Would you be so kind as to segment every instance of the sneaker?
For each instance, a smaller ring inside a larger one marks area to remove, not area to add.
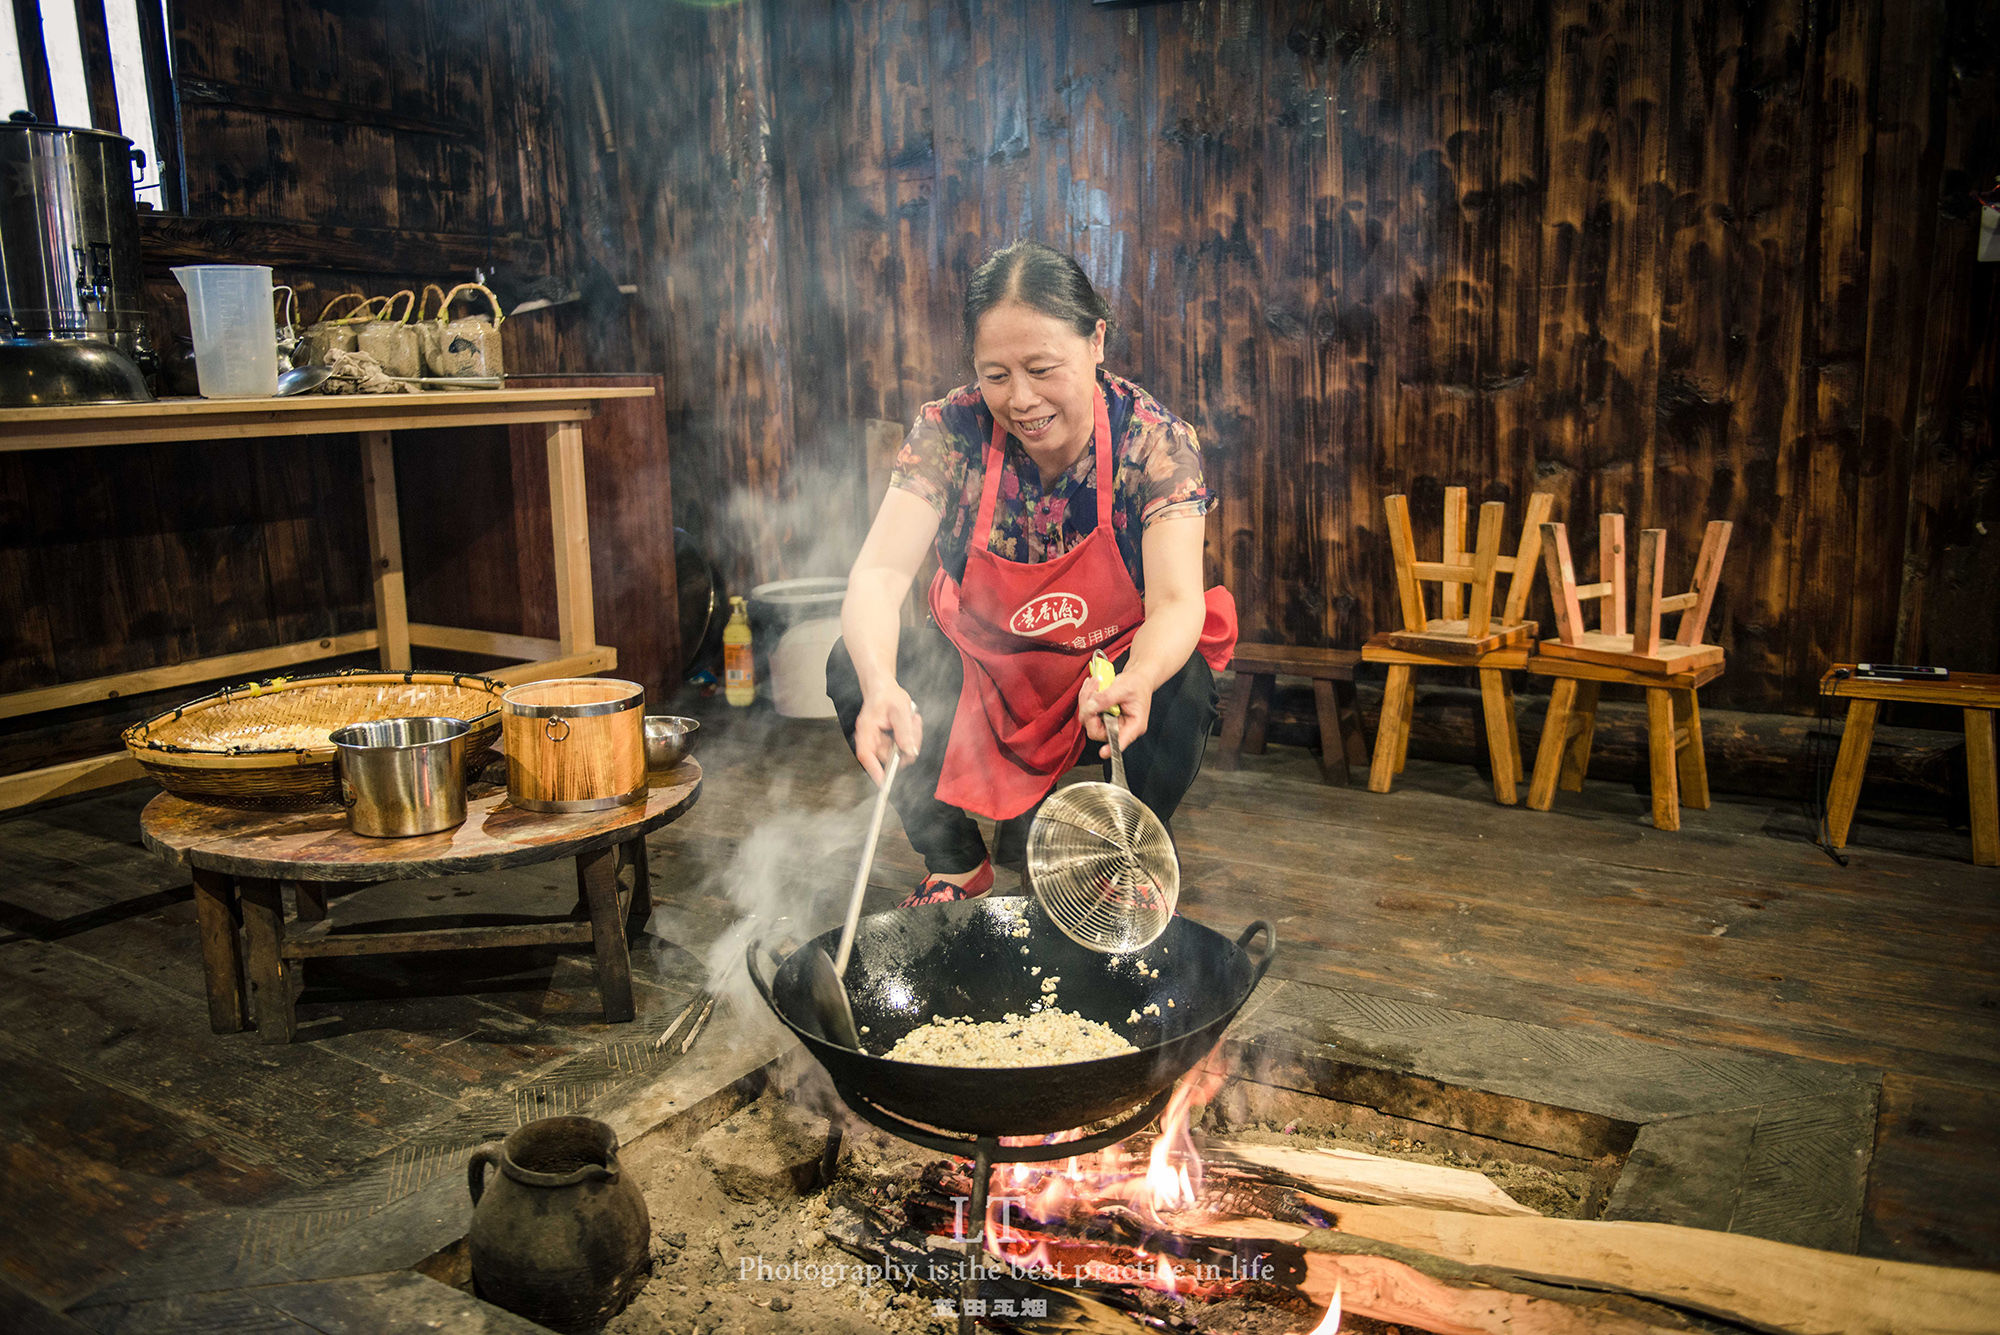
[[[963,886],[956,885],[935,874],[927,875],[917,888],[900,903],[899,907],[904,908],[947,904],[982,897],[991,890],[995,879],[992,864],[989,860],[982,863],[976,874]]]

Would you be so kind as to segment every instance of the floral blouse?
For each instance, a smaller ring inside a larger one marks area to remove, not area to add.
[[[1113,441],[1115,493],[1112,511],[1114,538],[1135,585],[1144,592],[1140,535],[1159,519],[1206,514],[1214,501],[1205,481],[1196,432],[1136,384],[1098,368]],[[937,544],[941,565],[955,581],[962,578],[984,483],[984,458],[994,419],[975,383],[923,406],[895,461],[890,484],[921,497],[942,515]],[[1005,470],[996,501],[990,548],[1001,559],[1034,564],[1059,556],[1080,544],[1096,525],[1096,450],[1090,448],[1048,488],[1018,438],[1006,439]]]

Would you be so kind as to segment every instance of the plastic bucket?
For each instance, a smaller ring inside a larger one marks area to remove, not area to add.
[[[204,265],[176,267],[171,271],[187,293],[199,391],[206,398],[273,396],[277,387],[277,343],[271,267],[251,265]]]
[[[839,616],[847,585],[845,577],[816,577],[772,582],[756,586],[750,594],[748,607],[759,678],[769,683],[772,703],[779,715],[798,718],[831,718],[836,711],[825,689],[826,661],[840,634]]]

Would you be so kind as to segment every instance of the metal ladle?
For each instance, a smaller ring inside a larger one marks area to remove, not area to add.
[[[278,377],[276,395],[283,397],[309,392],[324,383],[332,374],[331,368],[323,365],[308,364],[287,370]]]
[[[830,1041],[857,1051],[862,1051],[857,1028],[843,981],[890,793],[901,759],[900,750],[893,750],[877,795],[857,877],[852,890],[836,958],[829,958],[822,946],[814,945],[806,963],[813,1006],[821,1031]]]

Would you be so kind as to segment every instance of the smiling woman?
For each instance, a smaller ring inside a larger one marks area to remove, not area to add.
[[[992,863],[974,815],[1012,823],[1019,832],[1090,740],[1106,742],[1101,713],[1115,711],[1131,790],[1166,821],[1195,777],[1215,711],[1214,673],[1226,665],[1235,640],[1235,608],[1227,590],[1201,588],[1204,516],[1211,504],[1195,432],[1137,385],[1102,367],[1110,310],[1073,258],[1023,240],[989,257],[967,281],[963,329],[976,380],[923,407],[898,457],[890,487],[850,575],[840,642],[828,661],[828,693],[862,765],[878,781],[892,747],[906,757],[906,778],[894,794],[904,827],[930,873],[904,905],[945,903],[984,894],[993,884]],[[935,546],[940,569],[929,590],[930,620],[905,634],[897,614],[928,548]],[[1097,650],[1114,660],[1118,677],[1100,689],[1085,667]]]

